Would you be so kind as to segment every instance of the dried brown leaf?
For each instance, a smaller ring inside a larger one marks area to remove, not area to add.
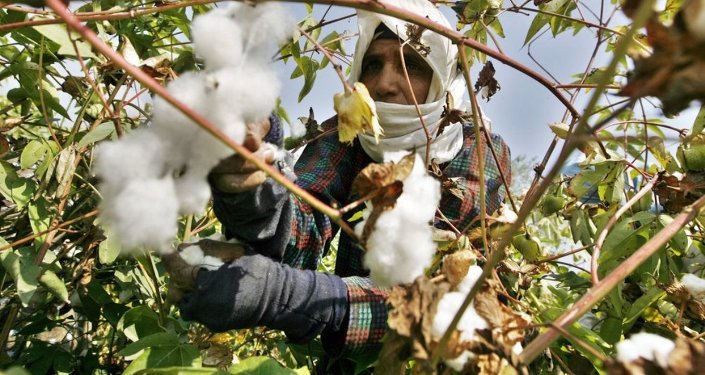
[[[462,250],[446,256],[443,261],[442,271],[454,289],[464,278],[467,274],[469,267],[474,264],[476,258],[472,252],[468,250]]]
[[[477,80],[474,87],[477,92],[483,88],[487,87],[487,91],[486,98],[488,101],[500,88],[498,81],[494,78],[495,70],[491,61],[487,61],[480,72]]]

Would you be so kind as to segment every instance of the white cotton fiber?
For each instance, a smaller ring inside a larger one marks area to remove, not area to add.
[[[693,297],[697,301],[705,303],[705,280],[693,274],[688,273],[683,276],[680,281],[683,285]]]
[[[154,98],[152,121],[150,127],[137,130],[117,141],[102,144],[97,148],[96,171],[101,180],[100,188],[104,200],[101,205],[101,216],[110,230],[120,238],[125,250],[146,247],[165,252],[176,234],[178,214],[194,214],[202,211],[210,197],[210,189],[206,181],[207,174],[220,160],[232,153],[230,149],[162,98]],[[195,51],[204,59],[206,67],[203,71],[185,73],[167,85],[167,90],[178,100],[207,119],[229,138],[240,144],[244,141],[247,123],[266,118],[273,110],[280,86],[270,60],[275,51],[275,44],[294,31],[295,24],[280,5],[272,4],[259,5],[255,8],[238,4],[212,11],[195,19],[192,30]]]
[[[216,257],[210,256],[206,256],[203,251],[198,245],[194,244],[194,245],[189,246],[179,252],[180,257],[188,264],[194,266],[199,266],[211,270],[217,269],[225,263],[222,260]]]
[[[100,179],[100,187],[104,197],[115,195],[126,181],[133,179],[140,179],[152,177],[163,173],[164,155],[163,156],[164,144],[160,138],[149,129],[140,129],[114,142],[103,142],[96,147],[96,157],[94,172]]]
[[[370,235],[367,240],[367,250],[364,257],[364,265],[369,269],[372,280],[380,286],[389,286],[402,283],[409,283],[422,274],[432,261],[432,257],[436,249],[435,244],[432,240],[432,231],[430,223],[433,219],[440,197],[440,187],[438,181],[428,175],[418,154],[410,175],[403,182],[403,192],[397,200],[395,207],[382,213],[378,218]],[[357,230],[361,232],[366,220],[357,226]]]
[[[470,290],[476,282],[482,272],[481,268],[473,265],[468,269],[468,273],[458,286],[458,291],[445,293],[439,302],[432,326],[432,334],[436,339],[440,339],[449,327],[453,319],[459,310]],[[471,341],[474,337],[477,330],[489,329],[487,321],[477,313],[472,303],[471,303],[464,312],[457,326],[457,330],[460,331],[460,340],[464,342]],[[449,366],[453,368],[457,371],[461,371],[467,361],[475,357],[470,351],[465,351],[455,358],[444,362]]]
[[[668,364],[668,358],[671,352],[675,347],[675,343],[669,339],[653,334],[643,332],[632,335],[630,338],[616,344],[617,354],[617,359],[622,362],[629,362],[638,359],[640,357],[657,363],[661,367],[666,368]]]
[[[218,69],[230,66],[239,66],[243,61],[243,36],[239,25],[231,18],[227,12],[221,11],[216,9],[204,15],[198,16],[193,21],[191,31],[195,50],[198,55],[203,58],[208,69]]]
[[[239,108],[243,119],[246,123],[262,120],[267,117],[274,108],[280,87],[280,83],[269,63],[265,62],[260,66],[244,66],[237,69],[233,68],[221,69],[212,73],[218,84],[214,98],[217,111],[227,111],[234,107]]]
[[[178,204],[175,193],[173,181],[170,176],[159,179],[148,179],[128,181],[121,192],[111,200],[104,200],[100,210],[107,221],[113,233],[117,235],[123,247],[131,249],[143,246],[161,251],[166,251],[177,232]]]
[[[287,38],[291,38],[296,27],[296,23],[283,6],[274,2],[269,2],[265,3],[259,3],[254,6],[236,3],[231,6],[228,10],[232,17],[247,33],[243,33],[243,44],[248,58],[259,58],[261,59],[270,57],[277,44],[283,41]]]
[[[210,188],[208,184],[206,174],[197,169],[192,168],[183,175],[174,179],[175,189],[176,196],[179,202],[179,213],[184,215],[193,214],[197,214],[203,211],[211,196]]]

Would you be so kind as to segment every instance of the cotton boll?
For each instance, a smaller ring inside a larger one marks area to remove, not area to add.
[[[467,275],[459,285],[459,291],[445,293],[439,302],[432,326],[432,334],[436,339],[440,339],[449,327],[453,319],[457,313],[472,287],[477,281],[482,270],[479,266],[471,266],[468,271]],[[472,341],[476,333],[476,330],[482,330],[490,328],[487,321],[479,315],[471,303],[463,314],[456,328],[460,333],[460,340],[464,342]],[[468,351],[464,351],[458,357],[446,360],[445,363],[457,371],[461,371],[467,362],[474,358],[474,354]]]
[[[179,205],[179,214],[196,214],[203,211],[211,196],[211,191],[206,179],[207,169],[205,171],[196,169],[192,169],[182,176],[175,179],[175,190]]]
[[[163,172],[165,160],[163,156],[164,142],[153,132],[148,129],[139,129],[117,141],[103,142],[97,146],[94,170],[101,181],[100,186],[104,199],[113,196],[119,192],[126,181],[158,177]]]
[[[283,6],[273,2],[261,3],[252,6],[241,4],[236,4],[228,9],[232,17],[246,32],[243,33],[244,45],[246,52],[248,58],[255,58],[262,61],[267,61],[272,54],[271,51],[277,44],[292,36],[296,26],[296,23]]]
[[[382,213],[374,224],[374,228],[367,240],[367,251],[364,258],[364,264],[370,271],[371,278],[380,286],[388,286],[396,284],[412,282],[415,278],[422,275],[425,268],[429,266],[436,248],[432,238],[432,230],[428,223],[432,220],[440,197],[440,190],[438,182],[426,174],[423,164],[417,155],[414,167],[409,176],[403,181],[403,192],[397,200],[395,207]]]
[[[129,181],[121,192],[112,200],[103,202],[101,209],[108,225],[126,250],[135,249],[143,246],[149,248],[163,251],[168,248],[171,241],[177,231],[178,203],[175,192],[173,180],[169,177],[159,179],[155,178]]]
[[[466,275],[463,279],[458,285],[458,290],[464,293],[469,293],[473,286],[476,284],[482,273],[482,268],[476,265],[473,265],[468,268],[468,271]]]
[[[473,360],[476,356],[471,352],[466,350],[461,353],[458,357],[450,359],[446,359],[444,362],[445,364],[453,369],[458,372],[461,372],[464,368],[468,361]]]
[[[411,223],[404,218],[399,210],[395,209],[382,213],[375,224],[375,229],[369,237],[367,243],[367,250],[364,260],[364,265],[370,269],[370,276],[379,286],[389,286],[397,284],[411,282],[417,277],[422,275],[425,268],[430,265],[435,249],[435,245],[430,238],[430,227],[425,223]]]
[[[695,299],[701,302],[705,302],[705,280],[698,277],[692,274],[688,273],[683,276],[680,281],[683,285],[693,297]]]
[[[209,70],[218,69],[228,66],[237,66],[241,64],[243,60],[243,39],[244,37],[239,25],[231,18],[227,12],[219,11],[212,11],[206,14],[195,17],[191,29],[196,53],[204,59],[206,66]]]
[[[179,256],[188,264],[194,266],[202,264],[205,256],[201,248],[196,244],[194,244],[185,248],[179,252]]]
[[[225,263],[222,260],[216,257],[210,256],[205,255],[200,246],[196,245],[192,245],[185,248],[179,254],[184,261],[188,264],[194,266],[199,266],[206,269],[211,270],[217,269]]]
[[[666,368],[668,364],[668,358],[671,352],[675,347],[675,343],[669,339],[653,334],[643,332],[632,335],[630,338],[616,344],[617,354],[617,359],[622,362],[629,362],[637,359],[642,358],[655,362],[662,367]]]
[[[258,66],[243,66],[237,69],[233,68],[222,69],[212,74],[219,85],[210,96],[213,100],[214,111],[232,111],[235,107],[245,123],[256,122],[268,117],[274,108],[280,88],[280,82],[268,63]],[[224,115],[218,115],[219,118],[228,118]]]

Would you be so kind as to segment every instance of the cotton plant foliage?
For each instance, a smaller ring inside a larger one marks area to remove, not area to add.
[[[177,221],[180,214],[194,214],[202,211],[210,197],[210,189],[206,179],[209,170],[232,151],[159,96],[154,102],[151,124],[127,135],[117,141],[102,144],[98,147],[95,171],[101,182],[99,187],[103,198],[100,208],[102,219],[112,233],[117,236],[126,250],[144,247],[162,252],[171,252],[171,244],[177,232]],[[293,33],[295,23],[280,4],[273,3],[259,4],[255,7],[238,3],[233,3],[195,18],[192,27],[192,32],[195,51],[204,61],[205,69],[197,72],[188,72],[168,84],[167,89],[178,100],[205,117],[233,141],[240,143],[244,141],[246,130],[245,124],[267,118],[274,108],[280,85],[269,59],[278,44]],[[186,257],[202,262],[196,251],[189,250]]]
[[[377,285],[386,286],[412,282],[417,277],[423,275],[424,271],[431,263],[436,246],[432,239],[432,228],[429,223],[433,220],[440,198],[440,185],[438,181],[427,174],[423,161],[416,153],[412,168],[401,184],[401,193],[394,204],[383,210],[376,216],[374,199],[370,205],[372,209],[367,209],[363,221],[355,227],[358,235],[366,238],[366,251],[363,264],[370,270],[370,276]],[[400,160],[406,153],[402,152],[388,155],[389,160]],[[405,165],[402,161],[397,165]],[[375,220],[371,220],[374,215]]]

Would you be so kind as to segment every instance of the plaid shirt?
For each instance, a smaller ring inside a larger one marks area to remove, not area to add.
[[[377,287],[366,277],[368,273],[362,266],[363,252],[347,234],[341,233],[338,246],[335,273],[343,278],[348,290],[349,304],[349,322],[344,345],[347,354],[354,354],[374,347],[378,348],[386,329],[388,290]],[[362,148],[357,138],[352,145],[340,144],[337,132],[332,132],[307,146],[295,166],[297,184],[328,204],[342,207],[356,199],[351,193],[352,180],[372,161]],[[441,198],[440,209],[453,226],[461,230],[467,227],[473,219],[479,215],[479,193],[478,156],[476,149],[474,130],[472,124],[463,124],[464,147],[454,159],[440,166],[443,173],[454,180],[464,195],[463,199],[444,190]],[[316,269],[318,264],[329,248],[338,228],[328,217],[314,210],[295,196],[290,241],[283,257],[284,262],[294,267],[305,269]],[[499,208],[505,194],[499,171],[503,171],[506,178],[510,179],[511,162],[509,148],[499,136],[491,134],[491,143],[500,163],[496,163],[484,140],[482,145],[485,162],[486,202],[487,211],[492,212]],[[322,125],[324,130],[335,128],[338,124],[335,116]],[[436,220],[435,226],[448,229],[446,223]],[[345,219],[355,214],[351,211]]]

